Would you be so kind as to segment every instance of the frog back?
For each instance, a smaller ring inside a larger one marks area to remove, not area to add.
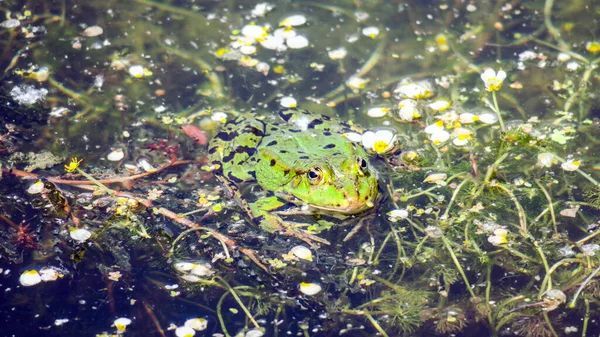
[[[254,177],[253,167],[256,161],[255,155],[258,147],[265,135],[265,123],[252,116],[243,115],[227,122],[222,129],[211,141],[208,148],[208,158],[211,164],[220,166],[216,173],[220,173],[233,182],[251,181]]]

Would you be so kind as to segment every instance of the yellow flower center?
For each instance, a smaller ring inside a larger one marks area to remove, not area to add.
[[[376,153],[380,154],[386,151],[389,145],[388,143],[382,140],[377,140],[373,145],[373,149]]]
[[[498,79],[494,77],[495,78],[492,78],[488,79],[486,91],[491,92],[498,91],[502,86],[503,82]]]

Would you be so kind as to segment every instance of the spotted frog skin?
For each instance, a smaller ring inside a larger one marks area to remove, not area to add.
[[[281,214],[326,214],[332,216],[346,216],[363,212],[373,207],[378,193],[378,178],[368,162],[368,155],[363,147],[350,141],[341,134],[350,131],[350,125],[325,116],[295,109],[284,109],[275,116],[266,117],[262,120],[253,115],[244,115],[228,122],[209,144],[209,159],[216,168],[215,174],[230,190],[250,218],[266,231],[297,237],[312,246],[317,242],[328,244],[325,240],[302,228],[305,224],[288,222],[282,219]],[[240,187],[248,183],[255,183],[266,192],[267,196],[249,203],[241,196]],[[297,206],[290,212],[290,204]]]

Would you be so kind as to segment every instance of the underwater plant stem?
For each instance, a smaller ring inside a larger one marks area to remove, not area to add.
[[[568,50],[569,47],[560,36],[560,31],[553,25],[552,20],[552,9],[554,0],[546,0],[544,6],[543,15],[544,13],[544,23],[548,31],[554,38],[559,44],[562,49]]]
[[[569,304],[569,308],[575,308],[577,299],[582,291],[592,279],[594,277],[600,272],[600,267],[598,267],[584,280],[576,292],[571,301]]]
[[[565,53],[576,59],[577,59],[589,65],[590,61],[581,55],[568,49],[559,47],[545,41],[541,40],[537,38],[534,38],[533,41],[537,43],[548,47]]]
[[[585,263],[582,260],[574,258],[566,258],[557,262],[549,268],[542,282],[540,287],[540,291],[538,295],[538,299],[541,299],[543,295],[546,291],[546,284],[547,284],[550,277],[558,267],[567,265],[573,263]],[[548,288],[549,291],[552,288]]]
[[[466,178],[468,179],[465,179],[456,187],[448,204],[444,213],[441,218],[443,219],[447,219],[448,217],[448,215],[452,205],[454,202],[458,194],[462,188],[466,183],[470,181],[470,179]]]
[[[488,308],[488,320],[490,325],[492,336],[496,336],[497,334],[495,328],[495,320],[492,314],[493,310],[490,304],[491,292],[491,278],[492,264],[488,262],[487,266],[486,279],[485,303],[487,308]]]
[[[238,304],[255,327],[256,329],[260,329],[261,328],[247,308],[243,303],[234,288],[231,287],[226,280],[219,276],[215,276],[215,279],[218,279],[222,284],[226,286],[229,292],[234,298]],[[241,286],[239,287],[235,287],[239,289],[246,288],[251,288],[248,286]]]
[[[549,209],[553,225],[554,233],[554,235],[558,235],[557,223],[552,200],[551,196],[538,179],[536,179],[535,182],[545,196],[547,200],[549,205],[548,208]]]
[[[469,292],[472,298],[476,298],[477,297],[474,293],[469,282],[465,273],[459,262],[450,245],[447,238],[443,234],[441,238],[445,247],[448,251],[455,265],[462,277],[467,289]]]
[[[493,174],[502,161],[504,161],[507,157],[509,153],[505,153],[496,160],[492,165],[488,166],[485,177],[484,176],[484,181],[481,183],[479,188],[472,197],[472,199],[475,199],[480,196],[483,191],[483,190],[489,183]]]
[[[520,226],[520,233],[523,237],[527,237],[528,233],[527,223],[525,211],[516,197],[512,191],[508,188],[501,184],[497,183],[493,185],[493,186],[498,188],[507,194],[512,201],[515,205],[518,214]]]
[[[547,291],[551,290],[552,288],[552,281],[550,273],[549,275],[550,269],[547,260],[543,251],[539,245],[537,241],[533,241],[533,244],[541,259],[546,273],[547,279]]]
[[[554,337],[559,337],[554,328],[552,324],[552,323],[549,318],[547,310],[543,312],[544,319],[547,325]]]
[[[385,337],[389,337],[388,336],[387,334],[379,324],[372,316],[368,311],[363,311],[363,315],[366,316],[371,323],[380,334]]]
[[[500,126],[501,132],[503,133],[506,131],[499,107],[497,101],[496,92],[494,91],[492,91],[492,96],[494,107],[494,109],[498,118],[498,119]]]
[[[80,174],[104,191],[113,198],[116,198],[116,195],[114,191],[110,189],[99,181],[79,168],[78,166],[76,169],[79,174]]]
[[[212,234],[213,230],[209,228],[205,227],[196,227],[185,230],[181,233],[173,242],[169,251],[169,256],[173,256],[175,248],[177,243],[190,232],[202,230],[206,231],[211,234],[211,236],[217,239],[221,244],[224,250],[226,257],[227,261],[231,259],[231,256],[228,249],[226,244],[223,240],[223,239],[217,236],[213,235]]]
[[[586,337],[587,329],[590,316],[589,310],[590,312],[590,306],[588,298],[584,299],[585,311],[582,330],[582,337]]]

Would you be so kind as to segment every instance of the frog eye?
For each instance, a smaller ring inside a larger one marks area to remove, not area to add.
[[[367,168],[367,163],[365,159],[358,157],[357,157],[356,161],[359,169],[359,173],[360,175],[364,175],[364,171],[365,173]]]
[[[367,168],[367,163],[365,159],[361,158],[357,158],[357,162],[359,167],[363,170]]]
[[[318,167],[314,167],[309,170],[307,174],[309,182],[314,185],[321,183],[323,176],[322,170]]]

